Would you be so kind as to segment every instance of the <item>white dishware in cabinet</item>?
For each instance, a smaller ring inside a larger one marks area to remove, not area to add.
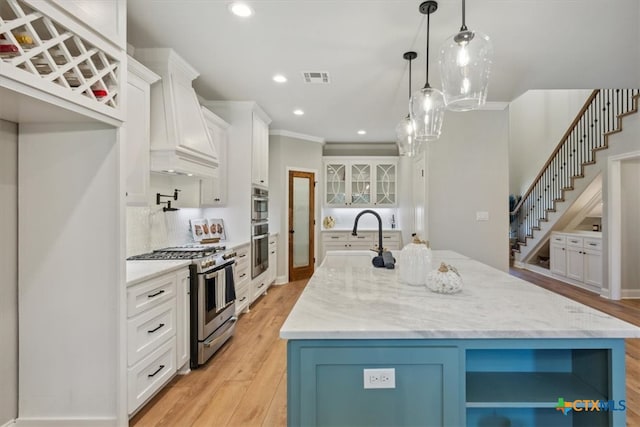
[[[379,159],[355,158],[346,158],[324,157],[325,176],[324,195],[323,202],[325,206],[340,207],[391,207],[397,205],[397,158],[392,157]]]

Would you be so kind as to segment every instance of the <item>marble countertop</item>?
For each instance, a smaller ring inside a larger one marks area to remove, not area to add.
[[[344,232],[346,231],[351,232],[353,228],[354,227],[335,227],[330,229],[324,228],[321,229],[322,232],[328,232],[335,231]],[[358,231],[373,231],[377,232],[378,228],[377,227],[373,228],[367,227],[358,227]],[[401,229],[395,228],[387,228],[383,227],[383,232],[401,232]]]
[[[126,262],[126,270],[127,286],[131,286],[150,279],[190,265],[192,261],[188,260],[135,260]]]
[[[433,293],[423,286],[411,286],[399,282],[400,264],[393,270],[370,267],[370,254],[365,251],[343,251],[335,256],[328,256],[313,276],[280,330],[280,336],[285,339],[417,339],[425,338],[442,339],[612,338],[640,337],[640,328],[515,277],[452,251],[433,251],[433,266],[443,261],[457,268],[464,282],[462,293],[450,295]]]

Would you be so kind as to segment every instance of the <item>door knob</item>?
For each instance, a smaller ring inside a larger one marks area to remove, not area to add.
[[[294,232],[294,230],[292,229],[288,231],[290,232],[288,233],[293,234]]]

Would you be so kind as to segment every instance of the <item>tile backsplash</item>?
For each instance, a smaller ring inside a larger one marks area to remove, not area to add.
[[[153,207],[127,207],[127,257],[148,252],[157,249],[170,246],[182,245],[194,242],[192,238],[189,223],[190,219],[203,217],[202,209],[193,209],[183,208],[177,211],[163,212],[161,207]]]

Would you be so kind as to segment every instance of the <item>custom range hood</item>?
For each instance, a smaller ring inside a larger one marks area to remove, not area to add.
[[[150,163],[151,171],[200,176],[213,176],[218,165],[218,156],[206,126],[198,99],[191,82],[200,75],[172,49],[164,48],[135,49],[134,57],[161,77],[161,81],[151,87],[151,106]]]

